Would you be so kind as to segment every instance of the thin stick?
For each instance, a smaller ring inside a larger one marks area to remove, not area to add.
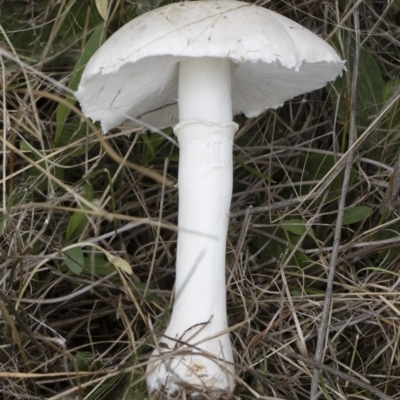
[[[156,236],[151,264],[149,273],[142,299],[141,304],[143,304],[150,286],[151,279],[153,278],[154,266],[155,266],[158,244],[159,244],[160,236],[161,225],[163,213],[165,194],[165,186],[163,183],[161,190],[160,207],[159,216],[159,220],[160,224],[157,227]],[[169,160],[167,158],[164,163],[164,170],[163,177],[166,179],[167,172]]]
[[[333,285],[340,244],[343,217],[347,192],[348,192],[349,181],[354,155],[354,150],[351,150],[348,155],[345,168],[337,219],[334,237],[333,248],[330,262],[324,306],[322,314],[314,360],[319,363],[323,362],[325,350],[325,344],[328,333],[328,325],[330,320],[331,314]],[[350,119],[349,140],[348,147],[351,149],[355,141],[356,131],[356,107],[357,85],[357,79],[359,63],[360,45],[359,12],[357,7],[354,7],[353,17],[354,19],[355,41],[355,50],[353,70],[351,77]],[[316,368],[313,374],[310,393],[310,400],[314,400],[318,399],[318,386],[320,369]]]
[[[243,210],[232,212],[229,214],[230,218],[235,218],[248,215],[248,216],[267,212],[275,210],[282,209],[293,206],[301,205],[304,201],[310,201],[316,199],[320,194],[321,196],[322,190],[317,192],[308,194],[308,195],[301,196],[294,198],[273,203],[267,206],[261,206],[252,208],[252,207],[247,208]]]

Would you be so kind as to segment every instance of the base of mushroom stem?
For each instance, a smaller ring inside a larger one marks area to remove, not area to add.
[[[148,400],[180,400],[184,399],[197,400],[240,400],[240,397],[235,396],[229,392],[222,392],[224,391],[209,393],[210,392],[204,393],[200,393],[195,390],[185,389],[181,389],[180,391],[173,394],[166,393],[157,391],[152,393]]]
[[[220,399],[233,399],[232,394],[234,387],[234,367],[232,363],[216,359],[211,356],[205,356],[198,354],[193,354],[177,355],[166,358],[165,354],[160,356],[157,350],[152,353],[153,362],[151,358],[147,370],[147,376],[146,380],[151,399],[179,399],[187,397],[193,399],[211,399],[215,400]]]

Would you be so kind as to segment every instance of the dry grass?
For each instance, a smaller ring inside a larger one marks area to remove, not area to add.
[[[391,96],[390,82],[398,78],[400,50],[400,1],[268,1],[265,6],[278,11],[327,38],[350,63],[341,84],[303,96],[254,120],[236,119],[241,127],[236,139],[233,202],[227,249],[228,313],[237,366],[237,396],[243,399],[309,399],[313,383],[322,399],[400,399],[400,266],[400,223],[397,198],[399,183],[399,90]],[[155,136],[142,136],[134,130],[128,137],[116,129],[104,138],[90,122],[82,120],[79,109],[73,109],[66,123],[57,122],[56,111],[66,95],[66,87],[75,63],[94,27],[101,22],[93,1],[38,2],[0,1],[2,43],[1,56],[1,118],[0,291],[0,392],[3,399],[146,399],[144,372],[152,341],[148,320],[152,321],[155,332],[161,332],[170,312],[174,275],[177,204],[177,150],[172,143]],[[109,27],[112,32],[136,14],[157,6],[156,2],[125,1],[113,1]],[[92,242],[129,262],[135,273],[129,277],[118,274],[97,249],[85,244],[79,253],[66,252],[67,245]],[[326,336],[320,331],[324,305],[330,303]],[[68,261],[72,257],[84,257],[85,268],[81,274],[77,265]],[[359,60],[354,61],[358,33],[362,47]],[[152,171],[166,178],[163,185],[148,176]],[[119,163],[123,159],[146,168],[141,170]],[[329,296],[329,270],[336,267]],[[318,337],[324,353],[315,359]],[[358,93],[356,109],[350,99],[352,93]],[[360,29],[354,23],[354,12],[359,13]],[[350,80],[358,64],[358,81]],[[340,89],[340,107],[333,91]],[[354,140],[353,152],[349,151],[348,140]]]

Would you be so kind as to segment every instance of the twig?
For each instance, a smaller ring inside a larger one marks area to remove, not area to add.
[[[287,200],[280,201],[270,205],[244,209],[244,210],[233,212],[230,213],[230,217],[233,218],[239,217],[247,215],[252,215],[271,211],[285,208],[301,204],[306,201],[311,201],[318,197],[321,193],[321,191],[310,193],[310,194]]]
[[[345,26],[344,24],[352,14],[353,12],[353,15],[356,10],[358,10],[359,5],[365,0],[358,0],[348,12],[329,34],[329,38],[332,38],[340,28],[345,28]]]
[[[49,299],[37,299],[19,298],[7,295],[9,299],[17,301],[21,303],[38,304],[53,304],[68,301],[87,292],[100,285],[118,273],[115,271],[100,279],[85,287],[67,295]]]
[[[314,360],[319,363],[323,362],[325,350],[325,343],[328,331],[328,325],[331,315],[333,284],[338,256],[341,237],[342,224],[346,198],[354,155],[354,150],[352,147],[355,141],[356,131],[356,107],[357,85],[357,79],[359,63],[360,44],[359,12],[357,7],[354,7],[353,17],[354,19],[355,41],[355,49],[353,71],[351,75],[350,121],[349,136],[349,141],[348,146],[351,150],[349,151],[344,174],[336,226],[334,236],[333,248],[330,262],[324,306],[322,314]],[[310,392],[310,400],[316,400],[319,396],[317,395],[318,391],[319,373],[320,369],[316,368],[313,374]]]
[[[152,259],[149,272],[148,277],[142,298],[141,304],[143,305],[144,299],[145,301],[150,286],[151,280],[153,277],[154,268],[156,260],[157,250],[160,239],[160,233],[163,214],[164,203],[165,195],[165,186],[163,183],[161,190],[160,206],[159,219],[160,224],[157,227],[156,235]],[[164,163],[164,171],[163,176],[165,180],[167,172],[169,160],[167,158]]]

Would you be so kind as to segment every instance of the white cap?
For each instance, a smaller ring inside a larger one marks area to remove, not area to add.
[[[91,59],[85,69],[76,96],[80,102],[83,112],[94,121],[100,121],[104,133],[115,126],[128,122],[140,127],[140,120],[158,129],[178,124],[178,63],[192,57],[205,57],[226,58],[231,60],[232,109],[234,114],[244,113],[248,117],[256,117],[268,108],[276,108],[295,96],[323,87],[338,76],[344,68],[344,63],[333,48],[319,37],[295,22],[274,12],[251,4],[238,1],[212,0],[208,1],[192,1],[170,4],[147,13],[131,21],[110,37]]]

